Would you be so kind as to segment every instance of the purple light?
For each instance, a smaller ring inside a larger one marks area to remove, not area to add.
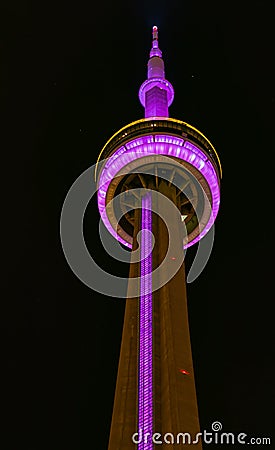
[[[119,236],[109,221],[105,208],[105,199],[107,191],[111,181],[119,172],[124,167],[142,157],[153,155],[160,155],[176,157],[189,163],[197,169],[203,175],[209,186],[212,198],[212,212],[207,223],[200,225],[205,225],[198,236],[183,246],[186,248],[196,243],[206,234],[213,224],[218,213],[220,201],[220,193],[218,177],[212,162],[203,151],[191,142],[172,137],[164,134],[155,136],[151,135],[143,136],[129,142],[124,146],[120,147],[113,155],[111,155],[103,168],[100,176],[98,194],[98,207],[103,221],[106,227],[113,236],[120,242],[131,249],[132,245]]]
[[[168,109],[167,94],[166,90],[157,86],[155,86],[147,91],[145,94],[145,117],[168,117],[169,115]]]
[[[103,165],[98,182],[98,206],[101,217],[107,229],[116,239],[127,247],[132,248],[131,242],[132,238],[123,231],[125,239],[119,234],[119,229],[113,210],[106,207],[106,197],[108,192],[108,198],[113,196],[115,184],[111,185],[114,178],[137,169],[147,162],[154,162],[154,158],[149,158],[142,162],[142,158],[158,155],[180,159],[193,166],[201,175],[204,180],[200,179],[202,187],[207,183],[211,194],[211,212],[205,208],[200,221],[200,231],[196,237],[189,236],[190,241],[185,244],[184,249],[196,243],[206,234],[213,224],[218,213],[220,201],[219,179],[214,164],[206,153],[191,142],[183,138],[166,134],[152,134],[148,134],[130,140],[115,151]],[[142,430],[142,435],[150,437],[137,445],[138,450],[153,450],[155,446],[152,441],[154,430],[153,380],[153,310],[152,277],[153,266],[152,259],[152,192],[148,191],[141,199],[141,222],[140,226],[142,233],[140,245],[139,324],[138,386],[138,430]],[[152,30],[153,40],[147,67],[147,78],[139,88],[139,99],[145,110],[145,118],[151,117],[152,133],[158,130],[154,129],[158,118],[169,118],[169,108],[174,98],[174,90],[172,84],[165,79],[164,63],[162,59],[162,53],[158,46],[158,29],[155,25]],[[191,375],[186,369],[179,368],[179,372],[185,375]],[[171,260],[176,262],[176,257],[172,255]],[[126,137],[126,132],[120,137]],[[183,220],[187,216],[181,216]]]
[[[167,95],[168,107],[172,104],[174,97],[174,90],[172,84],[167,80],[163,78],[159,77],[153,77],[155,78],[146,79],[141,86],[139,90],[139,99],[142,105],[145,107],[145,96],[146,92],[156,86],[167,91]]]
[[[146,257],[149,248],[152,248],[152,237],[151,233],[143,233],[141,238],[140,253],[141,258],[140,265],[140,291],[139,314],[139,379],[138,402],[138,430],[142,429],[144,434],[149,433],[153,436],[153,378],[152,345],[152,252]],[[141,226],[141,230],[147,230],[152,232],[152,218],[151,205],[152,201],[151,192],[148,192],[142,199]],[[149,438],[148,442],[141,442],[138,446],[138,450],[153,450],[153,443]]]

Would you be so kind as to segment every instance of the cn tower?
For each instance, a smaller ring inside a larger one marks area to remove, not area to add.
[[[136,296],[130,295],[126,300],[125,314],[108,450],[152,450],[156,448],[177,447],[185,443],[194,448],[202,449],[202,442],[196,438],[200,428],[189,331],[184,260],[184,249],[198,242],[212,227],[218,212],[220,201],[221,166],[216,150],[208,139],[194,127],[183,121],[169,117],[169,108],[174,98],[174,88],[165,76],[164,63],[158,40],[158,28],[154,26],[152,32],[152,42],[147,69],[147,78],[139,88],[139,99],[144,109],[145,117],[123,127],[111,137],[100,152],[96,174],[98,190],[98,208],[106,228],[122,244],[132,250],[129,278],[139,278],[139,288]],[[164,196],[173,207],[169,213],[169,225],[158,213],[161,208],[161,200]],[[181,262],[172,277],[166,275],[177,261]],[[192,438],[192,442],[184,441],[183,433],[189,433]],[[172,255],[169,249],[171,235],[174,241]],[[133,257],[137,250],[140,256],[139,260]],[[112,202],[117,199],[116,208]],[[161,264],[166,257],[166,265]],[[167,282],[161,282],[167,276]]]

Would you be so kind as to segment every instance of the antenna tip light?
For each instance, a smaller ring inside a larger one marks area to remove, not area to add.
[[[153,38],[153,40],[157,40],[158,38],[158,30],[157,26],[153,26],[152,32]]]

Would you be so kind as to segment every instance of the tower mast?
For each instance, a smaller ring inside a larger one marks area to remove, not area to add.
[[[139,98],[141,103],[145,109],[145,117],[169,117],[169,113],[168,109],[172,102],[174,97],[174,90],[171,84],[165,78],[165,73],[164,62],[162,58],[162,53],[159,47],[158,38],[158,29],[155,25],[152,30],[152,46],[149,59],[147,66],[147,78],[141,86],[139,92]]]

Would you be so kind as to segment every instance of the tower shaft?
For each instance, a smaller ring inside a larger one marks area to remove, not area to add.
[[[175,438],[178,433],[189,433],[194,441],[196,434],[200,431],[197,404],[188,318],[185,270],[184,261],[179,270],[170,281],[154,293],[153,299],[154,329],[154,362],[155,430],[160,432],[163,436],[167,433],[172,433]],[[153,222],[153,233],[157,241],[154,251],[154,265],[158,265],[164,258],[167,251],[169,237],[166,226],[159,216],[155,215]],[[170,232],[182,250],[182,225],[175,213],[169,224]],[[176,188],[162,181],[159,185],[159,191],[165,195],[176,204]],[[201,444],[196,444],[195,448],[202,449]],[[176,263],[172,258],[170,264]],[[167,444],[167,447],[171,448],[171,444]]]
[[[142,278],[139,298],[127,298],[124,323],[110,437],[108,450],[129,450],[137,448],[141,450],[151,450],[160,445],[152,442],[153,433],[161,433],[162,447],[172,446],[162,440],[165,433],[172,433],[176,442],[178,437],[181,444],[183,438],[178,433],[189,433],[193,441],[199,430],[199,424],[189,331],[184,263],[169,282],[149,296],[143,296]],[[159,266],[167,251],[169,237],[165,225],[158,215],[151,212],[146,215],[143,209],[135,211],[134,249],[137,248],[136,235],[143,228],[152,229],[155,239],[152,262],[154,267]],[[170,231],[182,249],[182,225],[176,215],[171,218]],[[158,186],[158,191],[167,196],[176,204],[176,190],[162,180]],[[142,274],[142,262],[131,264],[129,277],[136,277]],[[196,443],[196,449],[201,449],[201,445]],[[135,433],[136,445],[132,439]],[[160,272],[160,277],[166,275]],[[145,250],[140,248],[142,254]],[[149,437],[144,435],[149,432]],[[174,264],[173,258],[170,264]]]

